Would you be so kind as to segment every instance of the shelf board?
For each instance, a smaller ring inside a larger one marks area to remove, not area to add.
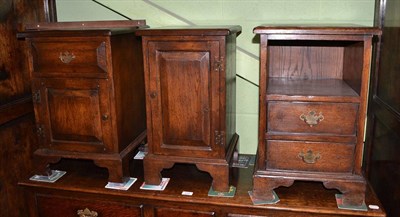
[[[271,100],[308,101],[333,102],[345,102],[360,103],[360,96],[347,84],[343,80],[337,79],[304,80],[297,79],[281,78],[268,78],[267,100],[273,101]]]

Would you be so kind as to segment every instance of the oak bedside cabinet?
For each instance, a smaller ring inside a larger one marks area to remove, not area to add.
[[[216,191],[228,192],[229,188],[229,166],[238,140],[238,136],[235,131],[235,77],[236,37],[242,31],[240,26],[225,26],[221,27],[195,27],[148,29],[138,30],[137,34],[142,36],[146,94],[147,127],[149,151],[144,160],[144,177],[146,184],[156,185],[160,183],[161,177],[160,173],[162,169],[171,167],[176,163],[186,163],[195,164],[199,170],[208,172],[213,178],[212,188]]]
[[[32,79],[32,88],[33,100],[38,136],[40,140],[40,148],[34,153],[37,158],[38,172],[45,174],[49,163],[57,162],[62,158],[82,159],[93,160],[96,165],[107,168],[109,173],[109,182],[123,182],[128,174],[128,162],[132,155],[134,150],[146,138],[144,85],[141,40],[133,34],[138,28],[146,27],[144,19],[136,21],[113,21],[76,23],[72,22],[58,23],[44,23],[32,25],[30,30],[21,33],[19,37],[25,37],[29,53],[30,72]]]
[[[295,180],[323,182],[325,187],[337,189],[343,194],[336,197],[341,197],[342,206],[361,206],[364,202],[366,183],[362,173],[363,142],[370,68],[372,39],[374,35],[380,34],[380,30],[374,28],[340,27],[300,27],[258,26],[253,32],[260,35],[259,131],[258,156],[254,176],[253,197],[262,200],[272,201],[277,199],[273,189],[282,186],[290,187]]]

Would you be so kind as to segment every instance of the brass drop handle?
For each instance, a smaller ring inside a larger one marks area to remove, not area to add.
[[[308,150],[305,154],[302,150],[298,155],[298,157],[303,160],[303,162],[307,163],[308,164],[314,164],[318,161],[317,160],[321,158],[320,154],[318,153],[315,154],[311,151],[313,150]]]
[[[97,217],[98,215],[99,214],[95,211],[91,211],[87,208],[83,209],[85,210],[79,210],[77,211],[77,215],[80,217]]]
[[[66,52],[61,52],[59,56],[59,58],[61,61],[62,62],[66,64],[70,63],[70,62],[76,58],[76,56],[72,53],[68,52],[70,51],[64,51]]]
[[[311,111],[307,114],[304,114],[304,113],[300,115],[300,119],[306,123],[311,127],[312,127],[318,124],[323,120],[324,120],[324,117],[321,111],[318,115],[317,112],[313,111]]]

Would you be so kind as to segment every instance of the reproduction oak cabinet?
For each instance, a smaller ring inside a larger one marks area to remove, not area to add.
[[[376,28],[346,27],[323,27],[259,26],[254,29],[255,33],[260,35],[260,65],[259,132],[258,156],[256,169],[254,176],[253,196],[259,199],[270,200],[274,199],[273,189],[282,186],[290,187],[295,180],[318,181],[322,182],[326,188],[336,188],[342,193],[343,205],[348,206],[359,206],[363,205],[366,186],[366,182],[362,172],[362,161],[370,66],[373,35],[379,35],[381,31]]]
[[[217,191],[229,191],[229,167],[238,139],[235,129],[235,79],[236,37],[241,31],[241,26],[224,26],[222,27],[210,27],[145,29],[137,31],[138,35],[142,36],[146,93],[147,122],[149,151],[144,160],[145,183],[150,184],[159,184],[161,180],[160,171],[164,168],[170,168],[176,163],[193,163],[201,170],[209,172],[213,178],[212,188]]]
[[[33,153],[37,156],[38,173],[45,173],[49,163],[57,162],[62,158],[87,159],[92,160],[99,166],[108,168],[110,182],[123,182],[127,175],[128,163],[135,149],[146,137],[144,85],[141,42],[133,33],[140,27],[145,27],[145,20],[121,22],[117,21],[105,22],[68,23],[41,23],[27,26],[28,31],[20,34],[26,41],[29,52],[30,73],[32,78],[32,95],[36,120],[37,132],[40,142],[40,148]]]

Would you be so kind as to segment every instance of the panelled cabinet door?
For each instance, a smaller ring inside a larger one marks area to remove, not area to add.
[[[218,65],[220,57],[219,46],[219,41],[197,41],[177,42],[149,41],[149,81],[146,87],[151,111],[152,127],[153,150],[155,154],[166,154],[171,156],[208,157],[215,157],[220,153],[216,138],[220,128],[219,121],[219,101],[220,97],[219,88],[220,74]]]
[[[44,147],[56,150],[61,150],[85,152],[103,152],[108,150],[112,147],[111,122],[112,118],[110,114],[109,93],[107,82],[102,79],[33,79],[33,98],[37,122],[37,131],[39,135],[44,141]]]

